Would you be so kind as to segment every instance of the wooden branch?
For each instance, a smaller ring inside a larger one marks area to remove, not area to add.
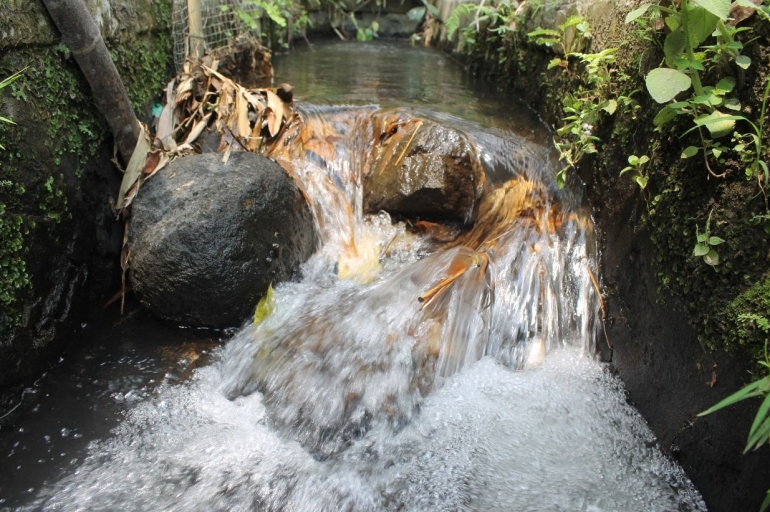
[[[105,45],[98,28],[82,0],[42,0],[61,34],[64,44],[69,48],[90,86],[97,106],[106,119],[114,137],[124,162],[129,162],[140,132],[140,125],[133,110],[124,85]]]

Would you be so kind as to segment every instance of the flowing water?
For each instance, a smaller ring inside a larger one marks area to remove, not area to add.
[[[551,180],[555,164],[545,129],[524,106],[486,90],[439,53],[392,43],[374,45],[326,44],[277,60],[276,77],[295,86],[299,113],[315,150],[296,154],[276,148],[274,157],[291,159],[291,169],[311,201],[323,244],[303,267],[301,281],[279,284],[263,305],[264,319],[248,323],[185,380],[168,371],[155,388],[142,381],[121,421],[108,435],[94,435],[83,455],[22,497],[14,487],[3,505],[32,510],[528,510],[706,510],[699,495],[680,468],[661,453],[643,419],[626,403],[621,382],[591,357],[596,343],[604,343],[593,225],[577,191],[558,191]],[[473,230],[451,227],[453,235],[440,242],[385,214],[363,215],[362,184],[378,121],[417,125],[430,120],[465,131],[474,142],[488,182]]]

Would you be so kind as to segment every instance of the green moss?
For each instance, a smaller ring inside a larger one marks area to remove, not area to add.
[[[64,48],[26,48],[14,53],[0,63],[0,75],[5,76],[16,70],[28,66],[23,77],[11,85],[2,99],[13,104],[10,114],[18,124],[0,124],[0,139],[7,150],[0,152],[0,231],[0,307],[0,333],[5,334],[20,322],[23,298],[31,289],[32,283],[25,260],[30,237],[37,233],[56,237],[57,226],[70,217],[68,210],[64,176],[56,170],[65,158],[74,163],[76,176],[85,163],[95,154],[107,130],[97,111],[81,73]]]
[[[111,56],[125,85],[131,102],[138,114],[147,113],[154,103],[158,101],[170,78],[173,61],[172,41],[171,1],[153,1],[152,7],[156,31],[152,34],[145,34],[139,37],[125,34],[119,38],[106,41]]]
[[[762,360],[762,349],[770,337],[770,273],[764,275],[761,279],[735,298],[726,308],[725,316],[734,321],[734,342],[749,348],[757,360]]]
[[[35,224],[21,215],[9,212],[5,200],[0,201],[0,336],[4,333],[8,326],[13,325],[18,321],[18,311],[16,304],[18,292],[30,287],[30,278],[26,270],[24,238]],[[23,196],[25,191],[23,187],[8,180],[0,180],[0,198],[10,197],[17,198]]]

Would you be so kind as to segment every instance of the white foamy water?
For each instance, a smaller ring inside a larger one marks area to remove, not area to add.
[[[514,372],[487,356],[451,378],[422,402],[419,413],[402,427],[381,423],[351,443],[341,455],[320,461],[295,441],[270,427],[269,416],[259,392],[229,400],[220,391],[225,365],[220,363],[199,371],[186,385],[162,385],[154,398],[135,407],[111,439],[91,446],[92,455],[73,473],[54,486],[32,507],[53,510],[529,510],[645,511],[705,510],[700,498],[679,467],[661,455],[643,419],[625,401],[621,384],[603,366],[582,356],[577,349],[563,348],[551,354],[539,367]]]

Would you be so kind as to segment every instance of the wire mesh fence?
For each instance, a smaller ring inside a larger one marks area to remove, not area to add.
[[[259,32],[251,23],[259,23],[259,19],[262,13],[261,9],[252,2],[241,0],[198,0],[194,3],[200,3],[201,15],[201,36],[191,31],[189,0],[174,0],[172,13],[174,62],[177,71],[181,71],[185,58],[189,55],[196,44],[201,44],[204,48],[209,50],[225,46],[239,34]]]

